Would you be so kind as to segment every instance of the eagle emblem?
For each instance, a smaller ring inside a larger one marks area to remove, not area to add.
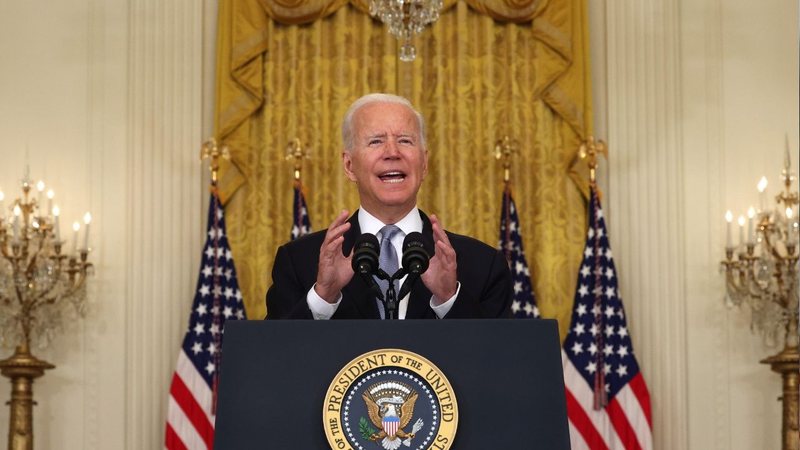
[[[375,383],[363,393],[362,397],[365,402],[370,420],[379,431],[369,434],[369,440],[379,443],[385,450],[397,450],[402,445],[409,447],[417,432],[423,427],[423,419],[417,419],[409,433],[404,430],[413,418],[414,408],[418,396],[417,392],[404,383],[393,381]]]

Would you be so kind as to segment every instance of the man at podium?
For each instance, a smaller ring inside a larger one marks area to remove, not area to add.
[[[349,107],[342,124],[343,151],[342,158],[345,175],[356,184],[360,199],[360,208],[352,216],[344,209],[328,228],[283,245],[278,249],[273,266],[273,283],[266,295],[267,319],[372,319],[499,318],[510,317],[512,281],[507,262],[502,253],[475,239],[445,231],[436,215],[428,216],[417,208],[417,195],[428,169],[424,119],[407,99],[395,95],[374,93],[361,97]],[[391,298],[388,280],[355,275],[352,263],[354,246],[371,238],[377,237],[375,248],[381,273],[401,275],[404,240],[418,236],[430,259],[425,261],[428,266],[421,275],[411,274],[392,282],[392,291],[404,294],[397,302],[383,303]]]

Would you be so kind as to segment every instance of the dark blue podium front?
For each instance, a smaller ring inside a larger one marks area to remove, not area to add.
[[[442,371],[452,386],[458,405],[458,428],[451,450],[534,449],[569,450],[568,427],[557,325],[554,320],[510,320],[310,321],[230,321],[226,323],[216,420],[215,450],[323,450],[329,448],[323,425],[323,409],[327,390],[337,373],[356,357],[374,350],[392,348],[410,351],[426,358]],[[383,449],[378,443],[372,443],[375,450]]]

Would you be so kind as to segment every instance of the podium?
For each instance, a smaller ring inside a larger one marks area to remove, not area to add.
[[[366,387],[372,380],[362,380],[364,393],[346,395],[358,386],[347,371],[348,365],[364,354],[389,349],[418,355],[439,369],[449,383],[456,410],[450,409],[444,401],[420,422],[445,425],[449,412],[456,411],[457,426],[453,441],[437,444],[435,435],[427,436],[424,429],[407,444],[396,444],[402,449],[426,449],[485,450],[505,448],[526,449],[569,450],[569,441],[560,347],[556,321],[552,320],[488,320],[309,321],[230,321],[226,323],[217,407],[215,450],[323,450],[333,447],[329,442],[330,433],[348,433],[341,423],[323,423],[323,415],[342,408],[342,414],[352,411],[354,423],[350,432],[361,440],[358,445],[343,444],[340,449],[384,450],[379,440],[369,441],[358,437],[356,407],[363,409],[369,393],[393,384],[377,382],[371,392]],[[406,377],[416,382],[400,383],[421,392],[416,407],[420,418],[432,391],[444,391],[435,377],[426,370]],[[365,365],[350,372],[363,375],[376,370]],[[345,409],[344,398],[351,398],[353,409]],[[373,420],[366,428],[378,428]]]

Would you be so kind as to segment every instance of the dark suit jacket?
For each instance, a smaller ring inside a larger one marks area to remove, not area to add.
[[[458,295],[446,318],[489,318],[510,317],[510,308],[512,297],[512,284],[510,271],[504,255],[499,251],[473,238],[447,232],[448,237],[457,255],[457,277],[461,287]],[[305,298],[316,281],[320,248],[325,236],[324,230],[303,237],[278,248],[273,267],[273,283],[266,294],[267,319],[314,319]],[[342,290],[343,299],[331,319],[380,319],[375,297],[364,280],[355,274],[353,278]],[[435,319],[436,315],[429,305],[432,294],[419,279],[412,289],[405,319]],[[349,255],[357,238],[361,233],[356,212],[348,219],[352,226],[344,236],[343,253]],[[433,250],[433,235],[431,223],[427,216],[420,211],[423,224],[422,234],[427,248]]]

